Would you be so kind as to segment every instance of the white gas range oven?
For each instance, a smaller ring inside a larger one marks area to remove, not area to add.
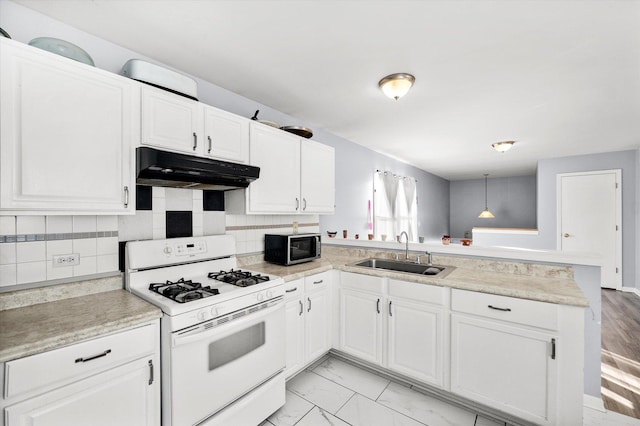
[[[162,426],[214,425],[235,426],[257,425],[285,403],[285,332],[284,287],[283,278],[238,270],[235,255],[235,239],[228,235],[211,236],[128,242],[126,246],[126,289],[162,309],[161,334]]]

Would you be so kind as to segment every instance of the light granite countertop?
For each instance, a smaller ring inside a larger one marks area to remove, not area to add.
[[[426,276],[415,274],[351,266],[353,262],[370,257],[390,258],[392,254],[381,251],[359,250],[343,248],[324,249],[323,259],[291,266],[281,266],[259,261],[241,265],[248,269],[283,277],[286,282],[332,269],[407,281],[520,298],[552,303],[585,307],[588,306],[588,300],[573,278],[572,267],[564,266],[537,265],[531,263],[465,259],[442,256],[434,256],[434,263],[440,265],[451,265],[456,267],[453,271],[441,278],[437,276]],[[254,258],[246,261],[258,260]]]
[[[162,314],[161,310],[124,290],[113,290],[13,308],[0,311],[0,363],[53,349],[84,340],[130,327],[160,318]]]

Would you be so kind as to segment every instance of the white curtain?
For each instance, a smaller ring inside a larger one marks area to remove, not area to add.
[[[403,231],[407,232],[410,241],[418,241],[417,222],[417,201],[416,180],[412,178],[399,176],[387,171],[379,171],[374,174],[374,233],[376,239],[381,239],[382,235],[386,235],[387,240],[393,240]]]

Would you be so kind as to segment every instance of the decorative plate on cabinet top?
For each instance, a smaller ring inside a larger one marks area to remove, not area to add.
[[[88,53],[79,47],[64,40],[48,37],[40,37],[34,39],[29,42],[29,45],[69,58],[95,67],[94,61]]]

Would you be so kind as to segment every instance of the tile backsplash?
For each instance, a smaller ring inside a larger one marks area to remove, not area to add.
[[[0,287],[58,279],[62,279],[115,271],[118,267],[118,223],[117,216],[1,216],[0,221]],[[63,261],[55,262],[53,257],[75,255],[78,261],[67,264]]]
[[[119,242],[134,240],[159,239],[167,238],[167,212],[190,212],[193,236],[228,234],[235,236],[238,255],[264,252],[264,233],[292,233],[294,222],[298,222],[298,233],[319,232],[319,215],[246,215],[226,214],[222,209],[224,199],[213,194],[204,195],[202,190],[153,187],[142,191],[137,201],[140,206],[135,215],[119,216],[0,216],[0,287],[55,280],[119,271]],[[79,256],[79,264],[54,267],[53,256],[75,254]]]

